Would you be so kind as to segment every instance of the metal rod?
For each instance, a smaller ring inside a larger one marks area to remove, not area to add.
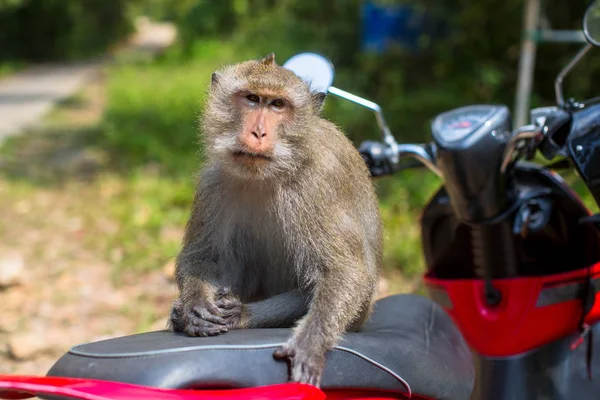
[[[516,97],[515,102],[515,126],[521,126],[527,123],[530,95],[532,87],[533,75],[535,67],[536,49],[536,43],[530,35],[525,35],[522,41],[519,63],[519,72]],[[539,22],[540,6],[540,0],[528,0],[525,11],[524,18],[524,24],[525,32],[533,32],[537,27]]]
[[[438,177],[443,178],[443,176],[440,170],[436,165],[432,157],[426,149],[422,145],[410,144],[399,144],[398,147],[398,153],[400,157],[405,156],[409,156],[418,160],[423,164],[430,170],[435,173]]]
[[[378,127],[383,131],[387,130],[387,125],[383,117],[381,107],[377,104],[373,102],[360,97],[353,94],[332,86],[330,86],[328,90],[330,93],[365,107],[372,110],[376,112]]]
[[[556,79],[555,83],[555,87],[556,101],[558,106],[564,106],[564,97],[562,89],[562,83],[564,79],[571,71],[574,67],[593,46],[593,45],[588,43],[582,48],[563,70],[559,74]]]
[[[575,43],[586,43],[586,38],[582,31],[578,30],[539,30],[540,36],[538,42],[552,42]]]
[[[517,143],[522,140],[531,139],[535,139],[538,144],[543,139],[542,126],[534,125],[527,125],[518,129],[516,133],[513,134],[508,143],[506,149],[505,154],[500,170],[503,175],[505,173],[512,159],[512,156],[516,148]]]
[[[391,160],[395,164],[399,163],[398,148],[398,144],[392,134],[383,116],[382,109],[378,104],[360,97],[353,94],[332,86],[330,86],[327,91],[332,94],[350,101],[372,110],[375,112],[378,125],[383,135],[385,143],[389,145],[392,150]]]

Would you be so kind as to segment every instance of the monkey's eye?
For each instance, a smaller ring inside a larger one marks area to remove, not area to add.
[[[281,108],[284,106],[284,101],[280,99],[276,99],[271,102],[272,107]]]
[[[255,103],[259,103],[260,101],[260,97],[254,94],[250,94],[246,96],[246,99],[250,101],[251,102]]]

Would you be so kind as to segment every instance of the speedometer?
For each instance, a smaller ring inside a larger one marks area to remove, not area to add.
[[[444,133],[444,138],[448,141],[452,141],[459,140],[463,138],[479,126],[485,121],[485,117],[474,115],[466,115],[462,116],[458,116],[445,122],[443,129]]]
[[[435,135],[444,142],[453,142],[463,140],[470,134],[480,128],[498,109],[494,106],[490,106],[484,105],[482,106],[470,106],[456,109],[438,116],[434,122],[433,130]]]

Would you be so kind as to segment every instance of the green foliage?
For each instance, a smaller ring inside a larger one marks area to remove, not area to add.
[[[113,0],[109,1],[99,0],[73,1],[55,0],[1,0],[0,5],[0,49],[0,60],[29,60],[33,61],[74,59],[102,54],[106,49],[131,31],[126,0]]]
[[[395,176],[379,179],[375,181],[380,203],[380,209],[384,226],[384,259],[383,263],[384,271],[391,271],[399,268],[406,276],[414,276],[422,272],[424,267],[424,261],[422,252],[419,219],[422,208],[441,184],[440,180],[430,172],[423,170],[413,170],[404,172]]]
[[[23,0],[0,0],[0,11],[4,11],[16,7],[20,5],[25,1]]]
[[[198,149],[198,119],[201,112],[203,100],[213,71],[224,64],[244,59],[244,53],[231,46],[219,41],[206,40],[196,43],[192,50],[198,56],[193,60],[181,63],[176,49],[168,53],[158,62],[148,63],[117,65],[110,71],[107,89],[107,108],[104,116],[101,142],[117,156],[120,166],[128,169],[148,163],[156,163],[164,173],[190,175],[199,162]]]
[[[105,244],[107,252],[116,264],[115,273],[121,268],[137,270],[148,270],[163,266],[168,261],[174,259],[180,249],[182,230],[188,218],[194,189],[190,177],[175,179],[165,177],[148,169],[134,171],[123,184],[118,184],[116,194],[112,199],[106,213],[119,224],[119,229]],[[111,182],[105,178],[105,186]],[[118,253],[114,254],[115,248]]]
[[[389,125],[400,140],[427,140],[429,122],[436,114],[461,105],[476,103],[502,103],[512,107],[517,80],[524,7],[524,0],[510,0],[499,3],[495,0],[435,0],[378,0],[379,4],[409,4],[427,16],[418,52],[396,46],[384,54],[364,54],[360,50],[362,0],[303,1],[293,0],[273,1],[225,0],[217,2],[198,0],[185,0],[185,10],[176,21],[184,34],[181,38],[183,47],[189,49],[195,41],[207,35],[230,37],[239,48],[251,49],[255,57],[274,51],[279,62],[300,51],[317,51],[329,57],[336,67],[335,85],[374,100],[383,106]],[[577,49],[577,45],[544,43],[539,45],[533,97],[533,105],[553,104],[553,79]],[[372,114],[358,112],[355,106],[342,105],[336,100],[332,100],[326,111],[357,141],[376,135]],[[569,0],[556,0],[544,10],[554,29],[578,29],[586,6],[585,2],[573,3]],[[592,97],[595,86],[590,84],[590,77],[600,70],[600,59],[587,61],[567,81],[567,92],[580,97]],[[225,18],[226,24],[218,23]]]
[[[120,155],[119,161],[124,167],[152,162],[160,163],[167,170],[189,169],[190,157],[195,152],[196,140],[196,118],[200,105],[200,101],[207,80],[193,68],[171,66],[167,68],[159,66],[121,67],[110,75],[108,86],[108,105],[103,126],[105,144]]]
[[[11,74],[21,69],[25,66],[25,63],[21,62],[10,61],[6,62],[0,62],[0,78]]]

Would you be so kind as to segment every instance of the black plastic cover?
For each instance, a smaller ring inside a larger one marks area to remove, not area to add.
[[[436,164],[442,173],[452,206],[458,219],[465,222],[476,223],[493,218],[505,210],[508,197],[506,191],[506,177],[501,174],[500,169],[507,143],[510,137],[510,114],[507,107],[490,105],[474,105],[456,109],[439,115],[432,123],[432,135],[437,148],[436,157]]]
[[[572,126],[567,145],[569,154],[574,163],[577,170],[597,202],[600,206],[600,104],[593,104],[573,113],[573,119]]]

